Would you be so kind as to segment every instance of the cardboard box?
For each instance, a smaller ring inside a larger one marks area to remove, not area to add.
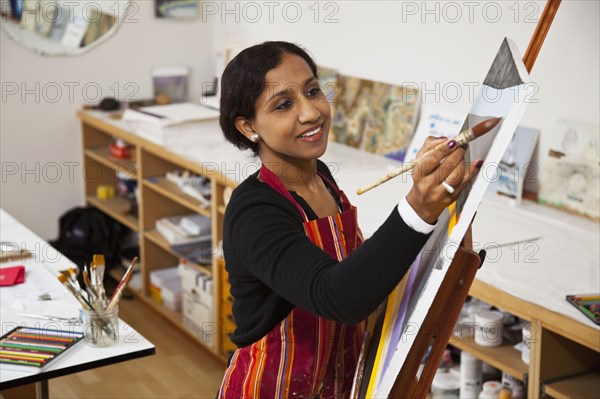
[[[179,264],[179,269],[183,294],[182,307],[183,324],[199,338],[204,343],[210,348],[216,350],[217,344],[217,326],[214,320],[213,299],[213,284],[212,277],[192,265],[185,263]]]

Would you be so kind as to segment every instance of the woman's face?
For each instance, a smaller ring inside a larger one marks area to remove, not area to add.
[[[326,150],[331,120],[330,107],[328,102],[321,90],[317,79],[304,59],[292,54],[285,54],[282,58],[280,65],[268,72],[265,77],[265,88],[255,103],[256,115],[251,124],[255,132],[260,136],[259,147],[259,154],[263,163],[282,161],[287,163],[308,160],[313,160],[321,156]]]

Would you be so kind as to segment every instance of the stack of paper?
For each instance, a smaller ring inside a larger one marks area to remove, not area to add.
[[[124,112],[122,119],[130,122],[143,123],[160,127],[164,127],[181,123],[197,121],[203,121],[215,119],[219,118],[219,111],[198,104],[190,103],[173,104],[156,106],[140,107],[138,110],[128,109]]]
[[[169,217],[163,218],[156,221],[155,226],[156,230],[172,245],[176,246],[210,241],[211,237],[211,223],[209,218],[198,214],[189,214],[191,215]]]

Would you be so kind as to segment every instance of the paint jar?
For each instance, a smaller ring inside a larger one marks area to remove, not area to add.
[[[80,315],[83,328],[83,337],[85,342],[91,346],[98,347],[106,347],[118,342],[119,329],[118,322],[118,305],[110,311],[105,310],[97,311],[92,311],[87,309],[83,309]]]
[[[459,399],[460,377],[460,372],[454,368],[452,369],[439,369],[433,379],[431,387],[432,399]]]
[[[460,398],[476,398],[481,391],[482,385],[482,370],[483,362],[479,359],[465,351],[462,351],[460,358]]]
[[[475,343],[481,346],[492,347],[500,346],[502,343],[502,321],[503,317],[502,313],[496,311],[480,310],[475,316]]]
[[[523,326],[522,333],[522,344],[523,342],[521,355],[522,361],[526,364],[530,364],[530,355],[531,333],[531,323],[527,323]]]
[[[498,399],[502,386],[500,381],[488,381],[483,384],[482,390],[479,396],[479,399]]]
[[[506,387],[503,387],[500,391],[499,396],[498,394],[498,399],[512,399],[512,390]]]
[[[109,185],[99,185],[96,190],[96,195],[98,199],[110,199],[114,197],[115,191],[113,186]]]

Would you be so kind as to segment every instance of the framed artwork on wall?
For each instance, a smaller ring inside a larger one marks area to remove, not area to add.
[[[191,19],[196,18],[199,14],[199,7],[198,0],[155,0],[155,15],[157,18],[180,19]]]

